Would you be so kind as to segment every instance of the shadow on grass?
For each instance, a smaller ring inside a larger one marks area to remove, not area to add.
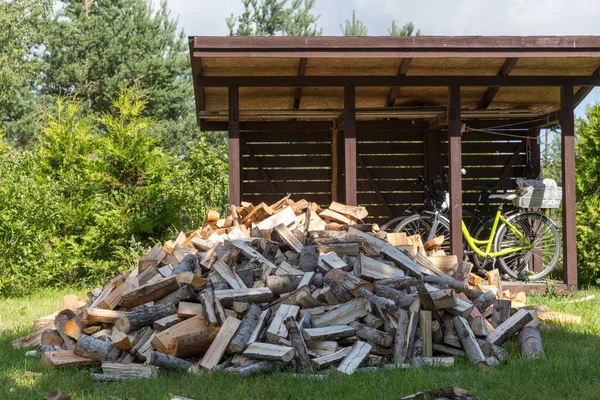
[[[463,387],[481,399],[600,399],[600,336],[595,332],[585,332],[585,325],[577,326],[560,326],[553,330],[542,330],[547,359],[528,361],[521,359],[515,341],[509,342],[505,347],[512,353],[508,363],[483,373],[471,366],[464,360],[458,360],[454,368],[413,368],[406,370],[384,370],[347,376],[332,373],[327,380],[291,377],[280,374],[261,375],[245,379],[241,379],[224,373],[206,374],[199,376],[182,373],[167,373],[156,379],[125,382],[93,382],[89,375],[90,370],[42,370],[37,359],[23,357],[26,350],[13,350],[9,343],[15,338],[30,332],[24,328],[0,333],[0,381],[0,399],[39,399],[58,388],[72,395],[74,399],[98,399],[132,397],[139,400],[154,399],[170,399],[174,394],[195,399],[293,399],[297,398],[316,399],[395,399],[420,391],[452,385]],[[24,377],[24,371],[42,372],[43,376],[36,378]]]

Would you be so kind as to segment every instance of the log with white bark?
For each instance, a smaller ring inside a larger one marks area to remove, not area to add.
[[[463,357],[466,355],[464,351],[453,347],[435,343],[432,346],[433,351],[443,354],[454,356]]]
[[[313,319],[313,326],[318,328],[319,327],[334,325],[344,325],[357,319],[363,317],[367,314],[366,307],[366,300],[363,298],[357,298],[335,309],[325,313]]]
[[[392,312],[395,312],[399,309],[395,302],[387,298],[378,296],[369,291],[365,287],[361,287],[357,292],[358,295],[365,298],[375,305],[384,310]]]
[[[360,323],[356,322],[351,322],[349,325],[356,330],[356,336],[361,339],[384,347],[389,347],[392,345],[394,337],[388,333],[375,329],[369,327]]]
[[[194,286],[186,284],[180,288],[169,294],[155,301],[153,305],[171,304],[176,305],[177,303],[191,299],[193,299],[195,295]]]
[[[103,341],[87,335],[81,335],[75,347],[74,352],[79,355],[101,361],[116,361],[121,353],[121,351],[109,341]]]
[[[356,329],[347,325],[335,325],[333,326],[327,326],[320,328],[312,328],[304,329],[302,333],[305,340],[335,340],[346,337],[355,335]]]
[[[457,306],[457,301],[454,289],[442,289],[436,291],[430,292],[431,297],[434,303],[434,305],[438,310],[443,309],[453,308]]]
[[[115,326],[121,331],[125,333],[138,329],[142,327],[152,325],[154,321],[158,320],[176,313],[177,311],[174,305],[170,304],[166,304],[162,305],[157,305],[139,308],[124,315],[122,317],[115,321]]]
[[[295,319],[298,314],[300,307],[292,305],[282,304],[277,310],[270,325],[266,332],[266,337],[268,342],[273,343],[278,343],[281,338],[286,338],[288,333],[283,322],[287,317],[292,317]]]
[[[518,343],[522,354],[525,359],[533,359],[543,357],[545,354],[540,333],[538,329],[535,327],[526,326],[519,332],[518,337]]]
[[[353,347],[346,347],[333,353],[315,358],[311,360],[313,365],[315,369],[323,369],[340,362],[349,354]]]
[[[499,346],[512,337],[534,319],[533,315],[534,311],[522,309],[516,313],[497,327],[486,337],[486,340],[491,343]]]
[[[273,297],[273,292],[268,288],[250,288],[246,289],[238,289],[216,290],[214,292],[215,297],[225,304],[225,302],[242,301],[253,303],[266,303],[272,301]]]
[[[176,276],[170,276],[172,277],[161,279],[153,283],[152,283],[141,286],[123,295],[122,300],[125,307],[130,308],[146,303],[157,300],[179,289],[179,283]]]
[[[267,277],[266,282],[266,286],[276,295],[280,295],[284,293],[288,293],[294,291],[299,287],[299,283],[302,281],[303,275],[271,275]]]
[[[324,283],[329,284],[330,281],[335,281],[337,282],[356,297],[358,296],[358,293],[361,288],[371,291],[373,290],[373,284],[358,277],[351,273],[345,271],[341,269],[333,269],[323,276]]]
[[[396,335],[394,347],[395,364],[404,364],[407,357],[407,351],[406,347],[407,335],[409,327],[409,319],[410,317],[409,312],[403,309],[398,309],[397,314],[398,320],[396,330]]]
[[[243,350],[259,322],[262,313],[261,308],[254,304],[251,304],[249,309],[242,320],[239,328],[230,343],[228,349],[232,353],[238,353]]]
[[[284,319],[284,325],[287,329],[289,333],[290,339],[294,352],[298,371],[302,373],[312,372],[313,370],[310,358],[309,357],[305,341],[298,325],[294,317],[289,316]]]
[[[460,348],[460,340],[456,331],[452,317],[449,315],[444,315],[442,318],[442,322],[444,330],[444,344],[457,348]]]
[[[271,371],[278,367],[278,363],[270,361],[265,360],[259,361],[252,364],[238,367],[230,367],[225,370],[241,378],[243,378],[259,373],[265,373]]]
[[[184,359],[154,351],[151,351],[148,363],[167,370],[186,370],[193,365],[193,363]]]
[[[165,330],[172,326],[173,326],[182,321],[184,319],[180,318],[177,314],[173,314],[159,319],[153,322],[152,325],[156,332],[160,332]]]
[[[495,299],[493,305],[491,323],[495,328],[500,325],[510,317],[511,307],[511,300],[505,300]]]
[[[488,366],[485,363],[485,358],[477,341],[466,320],[463,317],[457,316],[453,320],[456,331],[467,356],[472,364],[484,369]]]

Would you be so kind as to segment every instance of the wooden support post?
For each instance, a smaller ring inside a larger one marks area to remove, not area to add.
[[[229,137],[228,142],[229,150],[228,154],[229,174],[229,204],[239,205],[242,199],[241,154],[239,120],[239,87],[229,87],[228,94],[228,129]]]
[[[574,117],[573,85],[566,85],[561,87],[561,114],[562,156],[563,216],[563,247],[564,281],[569,288],[577,285],[577,265],[576,242],[576,206],[575,183],[575,140]]]
[[[338,191],[339,185],[339,170],[340,166],[338,164],[339,155],[338,154],[339,150],[338,143],[338,135],[337,120],[333,119],[332,125],[331,138],[331,200],[336,202],[340,199]]]
[[[463,261],[462,231],[461,233],[462,209],[462,178],[461,169],[462,165],[461,154],[461,132],[460,109],[460,86],[452,85],[449,89],[448,124],[449,130],[449,158],[450,194],[450,233],[451,253],[457,256],[459,262]]]
[[[357,148],[356,144],[355,95],[355,86],[344,86],[344,130],[345,164],[345,203],[348,205],[357,205]]]

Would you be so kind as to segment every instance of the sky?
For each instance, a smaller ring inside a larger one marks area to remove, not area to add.
[[[324,35],[341,35],[340,24],[352,17],[352,10],[356,10],[356,17],[366,24],[370,36],[385,36],[394,19],[399,26],[410,21],[425,35],[600,35],[600,0],[315,0],[314,14],[319,15],[318,26],[322,27]],[[223,36],[229,33],[224,19],[232,14],[239,15],[243,9],[242,0],[167,0],[173,17],[178,17],[180,27],[190,36]],[[600,100],[600,89],[595,89],[577,110],[577,114],[581,115],[586,104]]]

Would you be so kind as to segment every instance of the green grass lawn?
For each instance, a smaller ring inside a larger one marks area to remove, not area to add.
[[[600,302],[596,300],[581,303],[565,304],[573,297],[530,297],[530,304],[547,304],[551,309],[581,315],[584,321],[579,325],[558,325],[541,331],[548,359],[525,361],[520,358],[515,341],[504,346],[512,353],[508,363],[486,372],[479,371],[463,360],[458,360],[457,365],[450,368],[412,368],[408,370],[387,370],[343,376],[332,374],[324,381],[274,374],[241,379],[222,373],[198,376],[182,373],[170,373],[153,380],[101,383],[92,381],[87,370],[42,370],[37,359],[23,357],[26,350],[13,350],[9,341],[33,331],[32,320],[59,310],[62,296],[71,292],[67,290],[42,290],[31,296],[13,299],[0,299],[0,399],[39,399],[58,388],[78,399],[135,398],[139,400],[153,399],[168,400],[172,394],[197,399],[292,399],[296,398],[331,399],[396,399],[419,391],[454,385],[468,390],[480,399],[600,399]],[[581,291],[576,297],[593,294],[600,299],[600,290]],[[24,377],[25,371],[43,372],[43,376],[35,378]]]

